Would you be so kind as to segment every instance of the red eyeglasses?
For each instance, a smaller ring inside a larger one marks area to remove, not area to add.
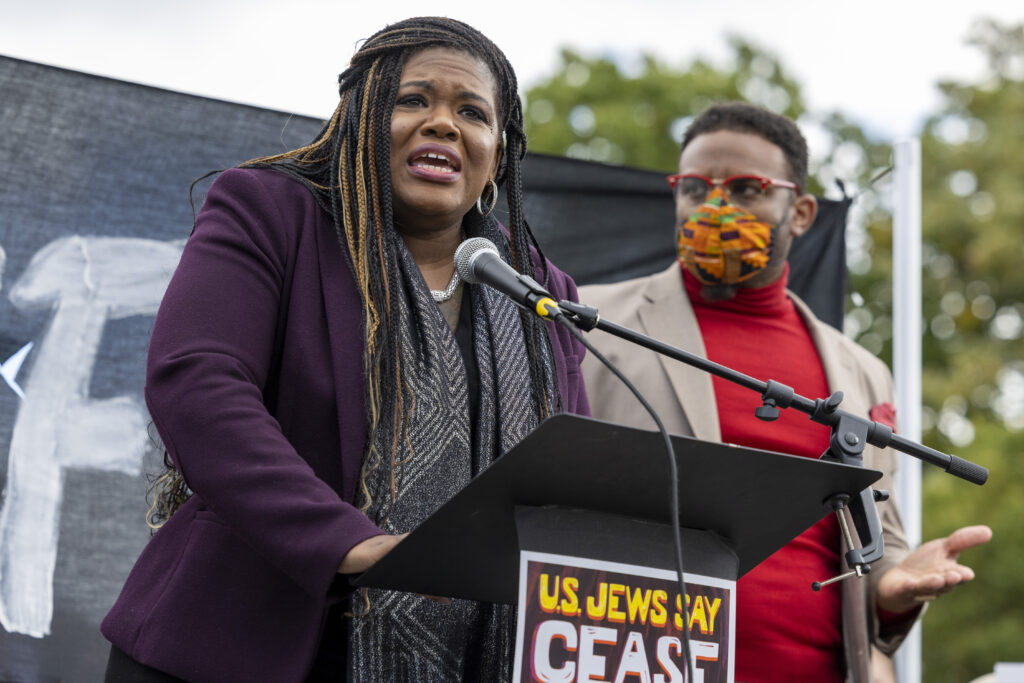
[[[672,174],[666,178],[676,197],[697,204],[703,203],[714,186],[721,186],[732,203],[742,205],[755,204],[765,199],[773,186],[800,192],[797,185],[790,181],[746,174],[736,175],[720,180],[715,180],[699,174]]]

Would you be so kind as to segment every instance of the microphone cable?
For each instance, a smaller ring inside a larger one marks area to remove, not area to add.
[[[659,416],[637,388],[625,377],[623,373],[587,340],[566,315],[557,315],[550,318],[565,329],[616,376],[633,394],[653,419],[664,442],[668,463],[670,487],[670,508],[675,560],[679,587],[681,608],[684,619],[682,631],[683,637],[683,653],[686,669],[686,681],[694,681],[693,663],[690,653],[691,649],[689,633],[690,627],[690,614],[688,606],[684,572],[681,533],[679,521],[680,508],[679,501],[678,469],[671,439]]]

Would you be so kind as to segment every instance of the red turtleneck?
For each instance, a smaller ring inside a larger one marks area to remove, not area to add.
[[[839,529],[833,515],[828,515],[740,579],[737,588],[736,644],[736,680],[762,683],[799,681],[838,682],[844,681],[840,588],[835,585],[813,593],[810,583],[837,575],[840,564]],[[705,302],[700,295],[702,285],[689,272],[683,272],[685,286],[697,317],[709,359],[761,380],[773,379],[794,388],[797,393],[810,398],[825,397],[829,392],[821,361],[807,329],[785,291],[789,267],[778,281],[760,289],[739,288],[735,297],[727,301]],[[796,410],[783,410],[779,419],[768,424],[757,419],[753,412],[760,404],[759,396],[745,388],[714,376],[712,380],[724,442],[801,456],[818,458],[828,446],[829,430]]]

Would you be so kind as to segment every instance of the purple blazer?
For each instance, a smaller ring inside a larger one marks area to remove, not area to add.
[[[213,185],[157,315],[150,345],[145,396],[149,411],[166,447],[195,494],[147,544],[101,628],[106,637],[135,660],[190,681],[301,681],[317,651],[327,607],[344,597],[343,589],[332,587],[340,561],[353,545],[383,532],[353,506],[365,439],[361,303],[331,220],[301,183],[273,171],[232,169],[223,173]],[[590,414],[579,366],[585,350],[560,327],[548,326],[565,410]],[[567,275],[552,268],[550,288],[554,297],[576,299],[575,285]]]

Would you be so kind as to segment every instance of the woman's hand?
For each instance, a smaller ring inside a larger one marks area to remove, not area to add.
[[[405,533],[398,535],[380,535],[369,538],[353,546],[344,557],[338,569],[338,573],[347,574],[357,574],[367,570],[383,557],[396,545],[409,534]]]

